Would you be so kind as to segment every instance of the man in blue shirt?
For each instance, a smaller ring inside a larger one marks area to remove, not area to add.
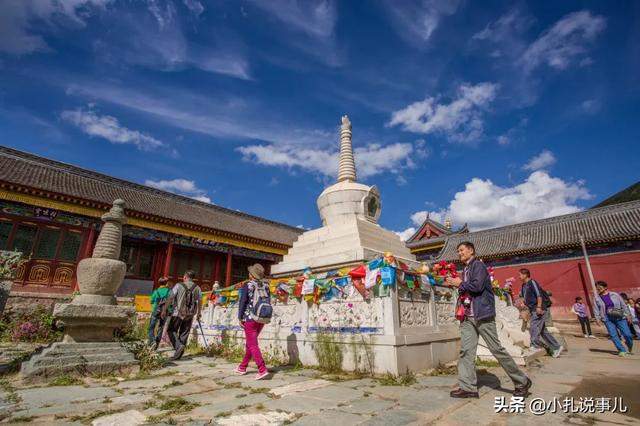
[[[531,318],[529,322],[530,328],[530,336],[531,344],[540,347],[549,348],[553,357],[557,358],[564,349],[557,341],[553,335],[546,329],[545,318],[546,311],[550,307],[545,305],[544,300],[548,300],[548,297],[544,297],[543,291],[535,280],[531,279],[530,270],[523,268],[518,273],[523,284],[520,295],[524,298],[524,303],[529,309],[531,314]]]
[[[475,364],[479,337],[481,336],[492,354],[514,383],[515,387],[513,396],[526,397],[532,384],[531,380],[518,368],[513,359],[502,345],[497,334],[495,319],[495,298],[488,271],[483,262],[475,257],[475,246],[470,242],[462,242],[457,247],[459,259],[465,266],[462,278],[447,277],[446,283],[457,288],[461,295],[465,295],[462,302],[465,306],[465,317],[460,323],[461,344],[460,357],[458,362],[459,388],[450,392],[450,396],[454,398],[478,398]]]

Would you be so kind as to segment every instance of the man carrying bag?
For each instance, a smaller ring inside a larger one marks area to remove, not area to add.
[[[185,272],[182,282],[175,285],[172,290],[163,312],[163,317],[166,317],[167,310],[166,307],[172,305],[173,308],[168,329],[169,338],[175,350],[172,360],[177,360],[181,358],[184,352],[191,329],[194,317],[199,321],[201,317],[202,293],[200,287],[192,281],[195,277],[195,271],[189,270]]]
[[[465,264],[463,278],[448,277],[446,281],[449,286],[458,287],[464,312],[458,319],[460,319],[461,347],[458,364],[459,388],[451,391],[450,396],[454,398],[478,398],[477,379],[475,365],[479,336],[483,338],[488,348],[515,385],[514,396],[525,397],[532,384],[531,380],[518,368],[513,359],[501,344],[498,337],[495,320],[495,302],[493,290],[487,269],[483,262],[475,257],[475,246],[470,242],[461,242],[457,248],[460,261]]]

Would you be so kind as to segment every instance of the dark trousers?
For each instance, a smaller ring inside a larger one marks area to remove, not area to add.
[[[184,318],[180,318],[176,316],[172,316],[168,332],[171,343],[175,350],[174,358],[179,359],[184,352],[191,329],[193,317]]]
[[[590,321],[588,317],[582,317],[578,316],[578,319],[580,323],[582,329],[582,333],[585,335],[592,335],[592,333],[590,325]]]
[[[156,312],[153,312],[150,318],[148,333],[148,344],[150,345],[154,343],[159,344],[161,339],[162,339],[162,335],[166,319],[162,319]]]

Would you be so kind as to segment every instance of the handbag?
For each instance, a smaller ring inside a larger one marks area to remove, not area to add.
[[[626,317],[623,309],[619,308],[609,308],[611,309],[607,310],[607,314],[611,320],[620,320]]]

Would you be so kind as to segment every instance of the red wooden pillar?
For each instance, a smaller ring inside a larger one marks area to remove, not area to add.
[[[164,277],[168,277],[169,276],[172,259],[173,249],[173,241],[169,241],[167,247],[167,249],[164,264],[162,271],[162,273]]]
[[[95,246],[96,240],[96,231],[95,227],[91,226],[90,225],[88,234],[83,247],[82,248],[78,262],[83,259],[91,257]],[[77,280],[77,275],[74,279],[74,285],[73,290],[74,292],[79,290]]]
[[[221,271],[222,255],[218,254],[214,255],[215,260],[213,278],[214,282],[218,281],[219,284],[221,279],[220,275]]]
[[[96,229],[90,226],[88,235],[82,251],[81,258],[80,260],[91,257],[95,246],[96,238]]]
[[[232,258],[232,250],[230,246],[227,254],[226,267],[226,269],[225,286],[229,286],[233,283],[231,283],[231,278]]]

